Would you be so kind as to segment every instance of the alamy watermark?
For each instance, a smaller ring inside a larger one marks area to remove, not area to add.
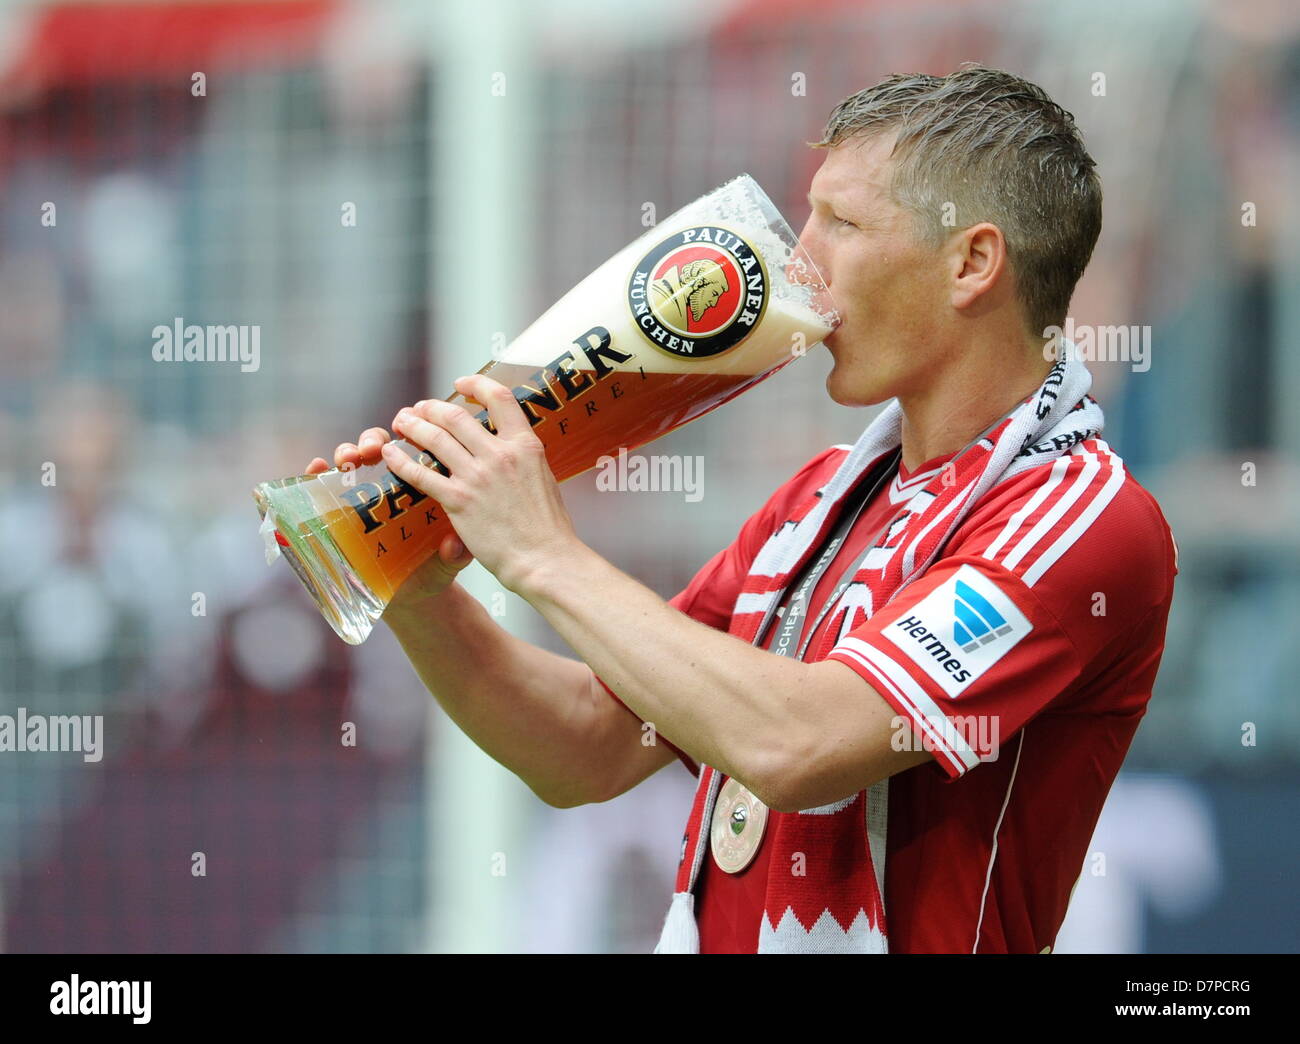
[[[103,757],[103,715],[58,715],[28,714],[26,707],[18,707],[16,715],[0,714],[0,753],[13,752],[81,752],[85,762],[98,762]]]
[[[152,357],[156,362],[203,362],[238,363],[241,372],[256,372],[260,367],[260,325],[212,324],[206,325],[186,324],[181,317],[176,317],[170,326],[161,324],[155,326],[151,332],[153,338]]]
[[[51,984],[50,1012],[55,1015],[130,1015],[134,1024],[148,1024],[151,1019],[151,981],[122,980],[118,981],[83,980],[74,972],[67,980],[57,980]]]
[[[1133,372],[1145,372],[1150,369],[1151,329],[1149,325],[1128,325],[1097,326],[1085,324],[1075,324],[1072,318],[1067,317],[1063,326],[1052,325],[1044,328],[1042,335],[1045,341],[1043,353],[1044,360],[1055,361],[1061,359],[1063,345],[1071,357],[1086,362],[1128,362]]]
[[[1000,748],[1000,728],[999,717],[995,715],[948,716],[949,723],[979,755],[981,761],[992,762],[998,759]],[[919,735],[911,718],[896,714],[891,721],[891,748],[896,751],[924,751],[932,753],[940,748],[928,729]]]
[[[698,502],[703,497],[703,457],[674,455],[630,456],[626,447],[620,447],[617,457],[602,455],[597,461],[596,489],[602,491],[657,492],[682,492],[687,502]]]

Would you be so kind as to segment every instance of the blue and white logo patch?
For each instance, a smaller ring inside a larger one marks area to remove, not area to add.
[[[881,633],[936,682],[951,697],[955,697],[986,672],[1032,630],[1032,624],[1002,590],[988,577],[967,563],[898,620],[886,626]]]

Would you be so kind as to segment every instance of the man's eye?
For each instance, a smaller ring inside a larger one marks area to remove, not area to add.
[[[835,219],[837,226],[845,228],[856,228],[857,226],[852,222],[846,219],[840,218]]]

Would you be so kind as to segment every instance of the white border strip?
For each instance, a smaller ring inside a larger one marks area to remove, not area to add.
[[[982,895],[979,914],[971,954],[977,953],[983,918],[991,881],[992,873],[998,850],[998,837],[1010,798],[1017,773],[1025,732],[1028,725],[1020,730],[1017,753],[994,831],[989,861],[986,871],[986,878]]]
[[[909,715],[947,758],[960,775],[980,763],[979,757],[969,746],[961,733],[925,690],[902,666],[875,647],[859,639],[846,636],[832,651],[831,655],[839,651],[871,670],[896,698]]]
[[[1066,531],[1038,557],[1022,576],[1023,582],[1031,588],[1046,572],[1078,539],[1088,528],[1107,505],[1112,501],[1125,480],[1126,472],[1121,459],[1110,453],[1106,446],[1113,471],[1102,488]]]
[[[1070,487],[1052,506],[1038,522],[1002,560],[1002,565],[1010,571],[1031,551],[1038,545],[1066,512],[1088,491],[1101,467],[1101,461],[1092,451],[1084,449],[1081,455],[1085,457],[1086,462],[1079,475]]]
[[[984,552],[982,556],[991,561],[1001,549],[1019,530],[1024,521],[1035,511],[1062,480],[1072,458],[1067,455],[1057,460],[1053,465],[1048,477],[1029,500],[1009,518],[1003,530]]]

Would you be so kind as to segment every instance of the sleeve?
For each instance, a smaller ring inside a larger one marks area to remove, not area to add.
[[[718,630],[729,631],[733,607],[747,577],[751,563],[776,527],[786,519],[795,506],[828,480],[849,447],[836,446],[819,453],[773,494],[762,507],[747,520],[731,544],[719,552],[700,569],[684,589],[668,601],[669,605],[698,621]],[[697,763],[660,733],[656,735],[674,752],[694,777],[700,771]],[[597,676],[600,683],[614,700],[632,713],[607,684]]]
[[[1021,496],[1002,499],[1002,510],[984,513],[985,522],[971,525],[952,550],[859,626],[845,633],[828,656],[856,671],[909,723],[915,736],[951,782],[983,760],[996,760],[998,748],[1053,702],[1059,709],[1102,669],[1122,660],[1141,631],[1134,625],[1168,602],[1172,594],[1173,552],[1168,526],[1147,494],[1133,483],[1125,489],[1123,468],[1116,462],[1090,476],[1080,464],[1076,481],[1088,486],[1064,508],[1040,492],[1052,476],[1037,476],[1022,485]],[[1115,712],[1103,702],[1131,698],[1120,677],[1103,692],[1101,705],[1069,705],[1073,713]],[[1070,490],[1073,463],[1052,484]]]

